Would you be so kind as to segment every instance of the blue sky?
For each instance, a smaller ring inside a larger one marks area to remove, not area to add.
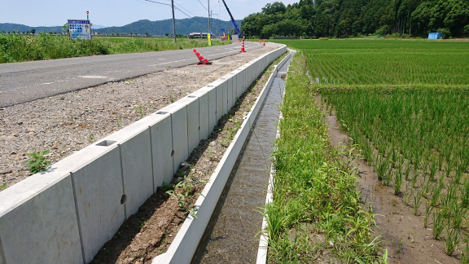
[[[141,19],[160,20],[171,18],[171,7],[166,5],[150,3],[143,0],[77,0],[73,1],[53,0],[0,0],[0,23],[13,23],[22,24],[34,27],[41,26],[61,26],[67,22],[67,19],[86,19],[86,11],[90,12],[89,16],[91,22],[96,25],[109,26],[122,26]],[[188,16],[198,16],[207,17],[208,13],[206,9],[208,1],[210,1],[210,8],[213,12],[213,17],[223,20],[230,20],[229,16],[221,1],[215,0],[181,0],[175,0],[175,5],[187,14],[185,14],[175,9],[175,15],[177,19],[189,18]],[[252,13],[260,12],[262,8],[268,3],[274,2],[276,0],[225,0],[235,19],[241,19]],[[282,2],[286,5],[300,1],[298,0],[283,0]],[[149,0],[163,3],[170,4],[171,0]]]

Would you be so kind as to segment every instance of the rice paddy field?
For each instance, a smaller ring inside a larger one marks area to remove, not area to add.
[[[372,171],[379,186],[365,191],[369,194],[382,187],[391,195],[392,206],[397,207],[402,204],[409,215],[402,212],[394,212],[389,215],[374,215],[374,218],[390,218],[394,214],[416,219],[418,223],[404,231],[402,237],[389,241],[387,236],[374,229],[374,235],[380,242],[377,248],[369,251],[369,259],[359,254],[344,255],[334,246],[336,242],[319,246],[341,261],[355,263],[359,262],[422,263],[430,260],[430,256],[438,263],[469,263],[469,100],[469,42],[446,42],[422,40],[331,40],[326,41],[279,41],[299,51],[295,59],[303,66],[295,70],[308,77],[307,84],[288,79],[283,112],[289,109],[289,94],[300,86],[308,86],[299,97],[305,98],[304,104],[315,105],[315,109],[321,109],[323,121],[329,116],[336,118],[341,131],[349,137],[348,152],[342,153],[342,157],[348,159],[352,152],[357,154]],[[290,164],[303,164],[305,158],[298,158],[306,145],[293,142],[308,135],[299,128],[296,137],[282,138],[289,135],[282,135],[276,145],[281,151],[285,145],[296,144],[288,153],[278,151],[275,156],[277,173],[280,177],[285,173],[282,161],[288,156]],[[317,168],[311,165],[308,173],[300,166],[287,174],[315,178]],[[350,234],[355,226],[346,224],[333,232]],[[360,193],[363,208],[369,207],[368,213],[373,213],[374,204],[363,202],[367,197]],[[306,126],[312,109],[303,112],[301,118]],[[359,168],[355,174],[358,190],[362,180]],[[348,162],[349,170],[344,170],[344,175],[353,174],[353,163]],[[299,232],[296,225],[285,227],[286,232]],[[290,118],[286,115],[280,126],[281,133],[289,129],[281,125]],[[316,232],[330,234],[332,230],[318,228]],[[424,236],[425,243],[419,243],[414,236]],[[374,225],[374,221],[369,219],[361,226]],[[319,218],[310,223],[318,223],[328,220]],[[272,256],[271,263],[283,262]],[[286,200],[280,191],[277,195],[281,200]],[[376,201],[382,201],[385,197],[377,197]],[[286,210],[291,210],[291,206],[285,205]],[[386,257],[388,246],[390,258]],[[443,257],[437,255],[444,252]]]

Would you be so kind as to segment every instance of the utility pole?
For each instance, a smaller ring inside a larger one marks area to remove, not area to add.
[[[211,27],[210,12],[210,0],[208,0],[208,24],[209,28],[208,33],[212,34],[211,33]]]
[[[213,10],[211,10],[211,20],[213,17]],[[211,24],[210,26],[210,33],[211,31]],[[216,30],[214,34],[216,35]]]
[[[177,42],[176,34],[175,23],[174,6],[174,0],[171,0],[172,11],[172,15],[173,29],[174,42]]]

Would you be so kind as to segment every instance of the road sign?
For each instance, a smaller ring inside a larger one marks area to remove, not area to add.
[[[89,20],[68,20],[68,24],[70,36],[73,39],[78,39],[76,38],[91,40],[91,25]]]

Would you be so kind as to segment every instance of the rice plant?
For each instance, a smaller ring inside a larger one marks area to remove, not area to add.
[[[424,228],[427,228],[428,226],[428,218],[431,212],[433,207],[431,205],[429,202],[427,202],[425,207],[424,224]]]
[[[402,173],[400,169],[400,167],[394,175],[394,195],[396,195],[396,196],[400,194],[400,192],[402,184]]]
[[[456,249],[459,242],[460,241],[459,236],[458,230],[452,229],[447,226],[445,229],[446,229],[446,236],[445,249],[445,253],[450,256],[453,254]]]
[[[444,229],[445,229],[446,225],[443,215],[441,212],[442,211],[438,211],[433,213],[433,228],[432,230],[434,239],[439,240]]]
[[[418,191],[416,195],[414,196],[413,213],[416,217],[418,213],[418,209],[419,209],[422,202],[422,195],[421,191],[422,190]]]

